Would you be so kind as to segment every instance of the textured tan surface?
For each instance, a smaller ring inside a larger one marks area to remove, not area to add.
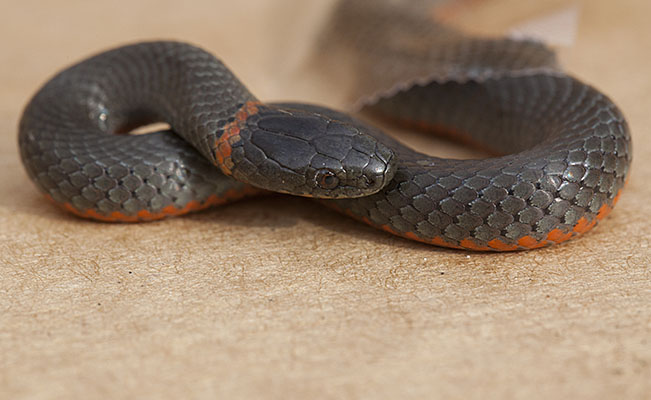
[[[584,0],[575,47],[561,50],[561,59],[567,69],[606,92],[621,106],[631,123],[635,148],[632,178],[615,211],[593,233],[561,247],[514,254],[475,254],[438,249],[396,238],[360,225],[306,200],[275,197],[256,199],[184,218],[139,225],[114,225],[86,222],[65,215],[44,201],[27,178],[16,155],[16,126],[21,108],[40,84],[58,68],[106,47],[143,38],[176,38],[192,41],[220,55],[262,99],[297,98],[318,101],[329,95],[288,79],[307,49],[311,32],[328,2],[279,1],[205,2],[164,2],[23,1],[2,4],[0,29],[0,398],[585,398],[649,398],[651,389],[651,230],[649,226],[651,183],[651,48],[650,2],[645,1]],[[469,1],[475,8],[453,17],[477,31],[496,32],[535,13],[515,0]],[[563,2],[551,1],[535,6],[547,12]]]

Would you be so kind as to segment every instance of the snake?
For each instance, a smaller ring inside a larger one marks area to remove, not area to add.
[[[449,248],[483,251],[527,250],[563,242],[589,231],[612,210],[626,181],[631,159],[631,142],[628,124],[617,106],[600,91],[563,72],[545,69],[511,72],[487,67],[473,78],[447,78],[405,87],[381,98],[371,109],[414,126],[438,126],[499,154],[483,159],[457,160],[429,156],[408,147],[368,122],[328,107],[304,103],[268,103],[258,100],[218,58],[193,44],[171,41],[150,41],[121,46],[92,56],[59,72],[39,89],[27,104],[19,122],[18,137],[21,160],[30,178],[49,200],[76,216],[110,222],[139,222],[179,215],[270,191],[315,198],[323,204],[374,227],[408,239]],[[171,129],[141,134],[129,134],[136,127],[159,121],[167,122]],[[477,60],[476,51],[467,45],[458,45],[470,59]]]

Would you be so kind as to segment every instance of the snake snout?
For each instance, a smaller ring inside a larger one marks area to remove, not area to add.
[[[345,122],[330,120],[323,134],[314,137],[311,141],[316,153],[312,159],[306,172],[312,177],[313,186],[309,188],[309,196],[323,198],[346,198],[361,197],[373,194],[379,191],[392,179],[396,169],[393,151],[380,143],[373,137],[361,132],[359,128]]]
[[[395,174],[396,168],[396,158],[392,150],[377,141],[373,138],[375,148],[366,155],[367,158],[365,166],[362,168],[361,173],[357,179],[357,185],[360,189],[360,196],[376,193],[388,184]]]
[[[395,157],[392,151],[372,137],[360,132],[354,127],[339,127],[331,130],[339,133],[324,136],[315,141],[315,148],[319,151],[319,155],[313,160],[312,165],[316,170],[314,177],[316,185],[312,190],[313,197],[330,198],[346,198],[361,197],[373,194],[381,190],[394,176],[396,169]],[[351,135],[342,134],[342,129],[351,129]]]

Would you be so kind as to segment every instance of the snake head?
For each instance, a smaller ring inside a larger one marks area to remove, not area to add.
[[[365,133],[361,127],[332,117],[338,114],[331,110],[321,113],[322,108],[311,106],[301,109],[278,105],[258,105],[238,126],[236,138],[229,138],[228,155],[221,166],[222,170],[236,179],[264,189],[296,195],[319,198],[346,198],[366,196],[378,192],[393,178],[396,168],[396,158],[393,152],[373,137]],[[303,105],[296,104],[291,106],[299,108]]]

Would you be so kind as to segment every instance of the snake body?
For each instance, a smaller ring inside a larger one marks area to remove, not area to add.
[[[410,87],[379,100],[373,107],[376,111],[427,126],[452,128],[473,141],[505,155],[479,160],[451,160],[427,156],[404,146],[376,128],[340,112],[317,106],[297,103],[267,104],[258,101],[218,59],[197,47],[177,42],[148,42],[117,48],[90,58],[64,70],[43,86],[27,105],[19,126],[19,145],[26,172],[47,197],[76,215],[106,221],[144,221],[189,212],[268,190],[319,198],[327,205],[378,228],[411,239],[446,247],[498,251],[528,249],[559,243],[589,230],[613,208],[626,179],[631,159],[630,136],[627,124],[617,107],[596,89],[560,72],[501,73],[476,79],[439,81]],[[121,136],[132,128],[153,121],[168,121],[173,131]]]
[[[218,59],[203,50],[189,44],[174,42],[148,42],[123,47],[94,56],[59,73],[38,92],[25,109],[19,128],[19,143],[24,164],[30,176],[49,198],[77,215],[108,221],[133,221],[157,219],[204,208],[265,189],[320,198],[357,197],[377,192],[394,176],[395,162],[391,150],[353,126],[317,113],[301,111],[299,103],[293,109],[260,103]],[[141,135],[120,135],[136,126],[162,120],[167,121],[178,135],[168,131]]]

